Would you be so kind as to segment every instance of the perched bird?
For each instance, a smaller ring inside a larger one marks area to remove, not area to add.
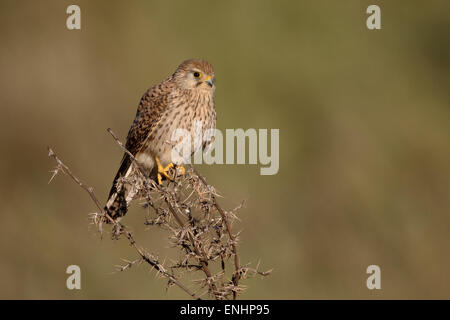
[[[180,64],[174,73],[159,84],[152,87],[145,92],[140,101],[135,118],[127,135],[126,148],[134,157],[139,164],[138,166],[127,153],[124,154],[120,167],[114,179],[105,208],[112,218],[116,219],[125,215],[130,202],[134,195],[130,192],[132,188],[123,183],[118,183],[120,178],[127,178],[136,172],[140,168],[144,168],[149,176],[161,184],[163,177],[169,178],[168,172],[174,165],[172,154],[173,144],[168,143],[175,129],[185,129],[194,137],[194,123],[200,121],[203,133],[208,129],[214,129],[216,122],[216,114],[214,106],[214,71],[212,65],[204,60],[196,59],[189,59]]]

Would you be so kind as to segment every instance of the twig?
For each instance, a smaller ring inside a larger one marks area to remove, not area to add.
[[[113,238],[119,239],[122,234],[141,257],[131,262],[126,260],[127,264],[120,267],[120,271],[128,269],[136,263],[144,261],[156,270],[156,276],[160,275],[168,280],[168,287],[173,284],[177,286],[195,299],[199,299],[206,293],[217,299],[235,299],[246,287],[240,284],[243,280],[256,275],[267,276],[272,270],[265,272],[259,271],[259,265],[253,270],[248,265],[240,266],[237,245],[240,233],[233,234],[231,226],[234,220],[238,219],[235,213],[241,208],[242,204],[230,211],[224,211],[217,201],[218,194],[192,166],[182,175],[178,175],[176,166],[169,171],[170,178],[168,183],[158,184],[150,177],[148,172],[127,149],[110,128],[107,130],[132,162],[133,168],[127,176],[120,178],[117,182],[117,189],[125,184],[129,185],[131,190],[128,196],[131,200],[138,198],[145,199],[144,208],[151,208],[155,217],[146,217],[144,225],[162,228],[169,233],[169,240],[171,245],[179,249],[183,255],[178,259],[173,261],[171,266],[166,269],[165,262],[160,263],[156,257],[137,244],[131,232],[123,224],[113,219],[94,194],[93,188],[86,185],[74,175],[71,171],[56,155],[49,147],[49,156],[53,158],[57,164],[50,181],[61,171],[66,174],[87,192],[101,213],[93,213],[92,222],[96,224],[101,234],[103,221],[112,224]],[[199,287],[194,290],[189,289],[181,280],[184,273],[203,272],[202,278],[192,281]],[[234,257],[234,269],[230,276],[226,275],[226,260]]]
[[[233,282],[236,287],[239,285],[240,276],[239,257],[237,252],[237,248],[235,242],[235,238],[233,234],[232,235],[232,230],[229,222],[224,211],[218,203],[214,194],[211,194],[213,200],[213,204],[217,210],[220,214],[225,223],[228,235],[231,242],[232,247],[234,255],[235,272],[233,278]],[[195,168],[191,165],[193,171],[206,187],[209,187],[205,179],[197,172]],[[233,299],[236,299],[236,294],[233,290]]]
[[[173,276],[166,271],[159,262],[146,252],[137,245],[132,233],[128,231],[124,225],[114,220],[104,209],[93,192],[93,188],[88,186],[75,176],[69,168],[61,161],[53,150],[48,146],[48,156],[54,159],[58,163],[56,167],[54,177],[60,169],[67,175],[76,183],[87,192],[97,207],[100,211],[103,217],[107,218],[116,228],[119,232],[123,233],[128,240],[132,246],[142,258],[147,263],[156,270],[189,295],[195,299],[200,299],[199,297],[188,289]]]
[[[212,276],[205,258],[201,258],[202,256],[194,240],[190,234],[188,234],[189,239],[194,249],[195,254],[199,257],[199,261],[202,267],[202,270],[209,279]],[[123,144],[117,136],[110,127],[106,130],[111,134],[114,139],[125,152],[130,156],[133,161],[139,168],[142,174],[146,177],[145,171],[140,164],[130,152],[125,148]],[[181,228],[184,228],[184,222],[177,213],[170,202],[166,196],[165,199],[170,211]],[[217,293],[217,288],[213,282],[211,285],[211,290],[215,296]],[[158,185],[157,188],[161,189]]]
[[[201,265],[203,271],[208,278],[209,278],[213,277],[208,267],[208,265],[206,261],[208,259],[200,258],[202,255],[197,246],[195,241],[190,233],[188,233],[188,236],[191,243],[194,249],[194,253],[199,257],[199,261]],[[169,209],[177,221],[181,228],[184,228],[184,224],[169,201],[166,200],[167,206],[168,204]],[[215,296],[217,295],[217,289],[214,283],[212,283],[210,287],[211,287],[212,291]]]

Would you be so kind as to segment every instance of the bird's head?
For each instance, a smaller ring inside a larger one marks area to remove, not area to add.
[[[175,80],[179,87],[185,89],[200,90],[204,90],[213,92],[215,90],[214,79],[214,72],[213,68],[211,64],[204,60],[198,59],[191,59],[185,61],[179,65],[173,76]]]

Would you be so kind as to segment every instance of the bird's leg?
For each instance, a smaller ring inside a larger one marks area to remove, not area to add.
[[[162,178],[163,176],[170,180],[172,180],[168,174],[168,171],[174,166],[173,163],[170,163],[165,167],[162,166],[158,157],[155,157],[155,163],[156,161],[158,171],[157,176],[158,184],[162,184]]]

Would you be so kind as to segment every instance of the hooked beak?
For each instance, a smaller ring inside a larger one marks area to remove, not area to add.
[[[211,87],[213,87],[214,83],[214,79],[212,78],[210,77],[212,76],[208,76],[205,80],[204,82],[205,82]]]

